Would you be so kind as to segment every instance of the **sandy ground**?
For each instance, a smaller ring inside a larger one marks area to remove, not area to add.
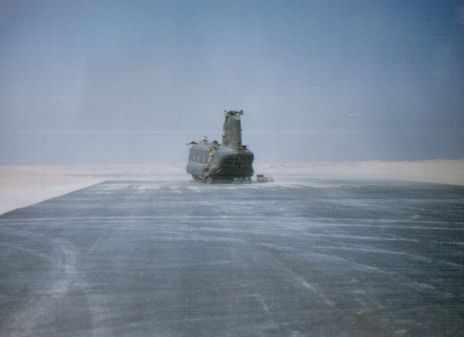
[[[310,175],[316,177],[331,178],[329,177],[340,178],[365,179],[382,180],[425,182],[458,185],[464,185],[464,160],[428,160],[426,161],[391,161],[393,162],[381,161],[347,162],[325,162],[303,163],[275,164],[263,164],[255,166],[255,173],[274,174],[299,174]]]
[[[39,170],[33,167],[8,167],[4,166],[0,168],[0,214],[19,208],[31,205],[41,201],[68,193],[97,183],[99,180],[94,178],[78,177],[68,176],[64,174],[55,172],[46,172],[45,168]]]
[[[96,165],[52,166],[0,166],[0,214],[19,208],[27,206],[55,197],[107,180],[169,180],[188,179],[183,165],[167,165]],[[255,164],[255,172],[267,175],[308,175],[312,177],[331,178],[397,180],[464,185],[464,160],[431,160],[433,161],[393,162],[370,161],[366,162],[348,162],[332,163],[328,162],[306,163],[267,164]]]

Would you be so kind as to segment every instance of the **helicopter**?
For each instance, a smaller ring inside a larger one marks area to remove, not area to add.
[[[224,111],[224,120],[222,136],[222,144],[215,140],[210,142],[206,137],[189,143],[190,147],[187,167],[186,169],[187,173],[191,174],[193,179],[203,181],[207,183],[222,182],[250,182],[254,172],[253,166],[254,154],[247,146],[242,144],[241,129],[241,117],[243,114],[243,110],[238,111]]]

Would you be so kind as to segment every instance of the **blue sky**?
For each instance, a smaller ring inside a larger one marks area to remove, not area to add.
[[[464,3],[460,1],[344,1],[1,1],[0,6],[0,162],[5,164],[118,163],[184,162],[187,151],[186,142],[204,135],[219,139],[222,125],[222,111],[226,109],[243,109],[244,140],[255,153],[257,161],[302,161],[456,159],[464,156]]]

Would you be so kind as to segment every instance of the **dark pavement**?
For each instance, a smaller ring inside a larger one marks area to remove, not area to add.
[[[464,316],[464,187],[427,184],[313,180],[296,176],[292,181],[277,178],[276,183],[243,185],[208,185],[186,181],[109,181],[25,208],[0,216],[0,336],[64,337],[69,336],[415,336],[463,336]]]

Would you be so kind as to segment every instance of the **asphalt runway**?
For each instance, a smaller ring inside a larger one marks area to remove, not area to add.
[[[209,185],[182,180],[146,181],[109,181],[25,208],[0,216],[0,336],[64,337],[69,336],[323,336],[463,336],[464,220],[464,187],[431,184],[366,182],[293,177],[266,184],[232,185]]]

